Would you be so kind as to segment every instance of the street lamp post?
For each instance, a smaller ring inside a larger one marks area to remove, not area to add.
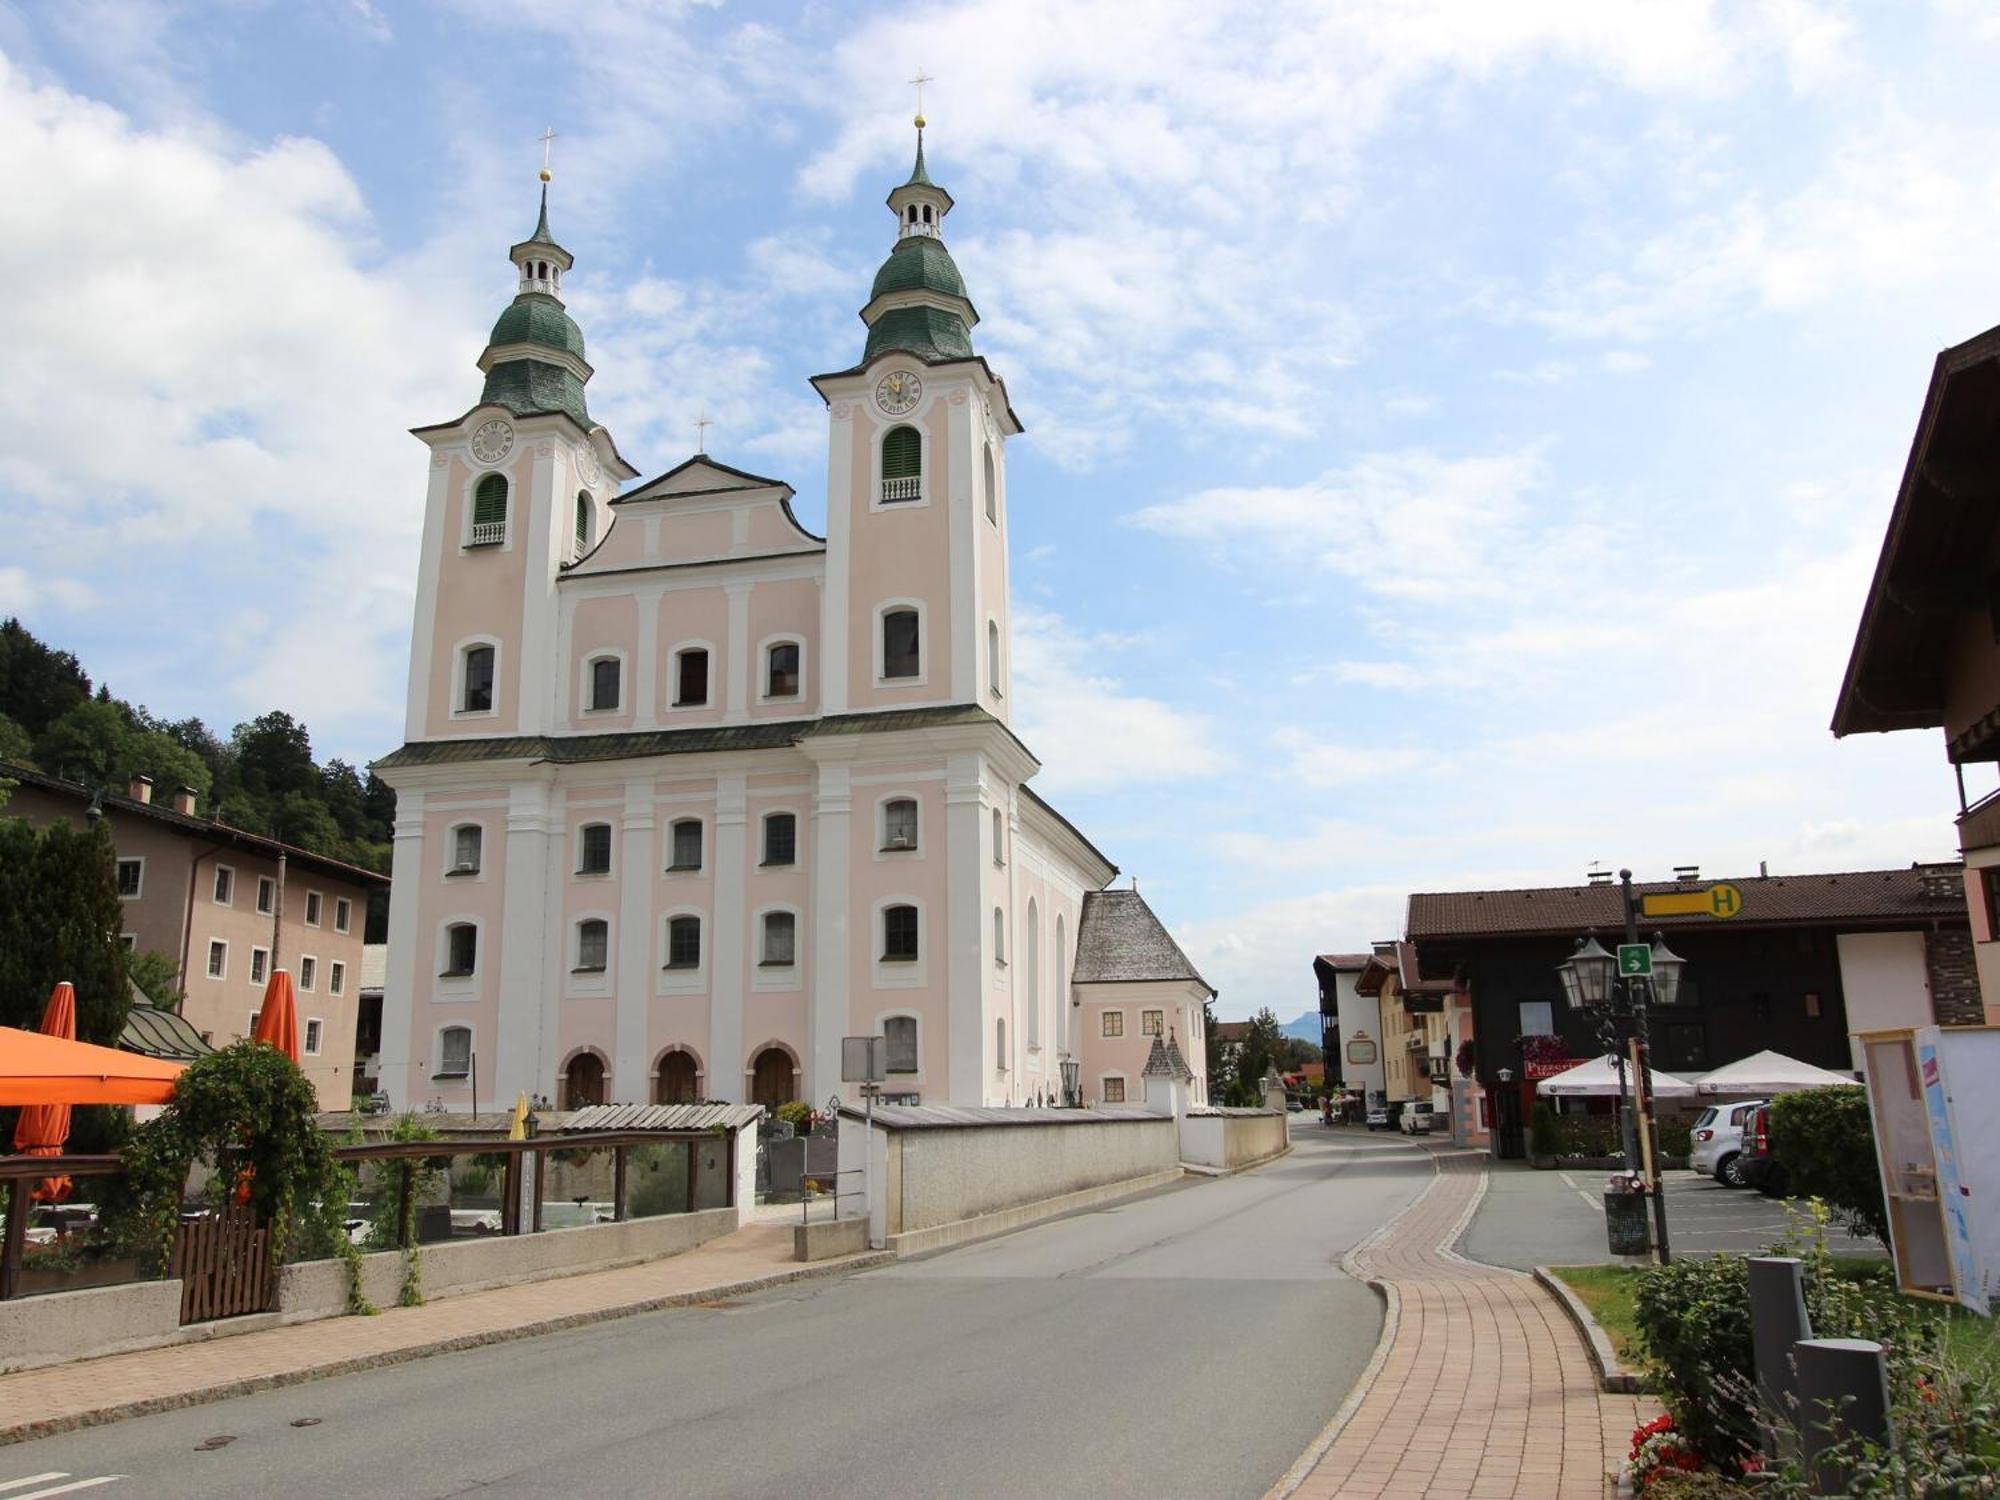
[[[1078,1092],[1079,1084],[1080,1061],[1064,1053],[1059,1064],[1064,1094],[1064,1107],[1077,1108],[1080,1102]]]
[[[1616,956],[1605,949],[1592,933],[1578,940],[1576,952],[1557,969],[1569,1007],[1596,1018],[1601,1042],[1617,1061],[1623,1139],[1629,1173],[1644,1176],[1652,1202],[1656,1241],[1661,1265],[1671,1258],[1656,1136],[1652,1124],[1653,1091],[1648,1016],[1650,1006],[1676,1003],[1685,961],[1667,947],[1658,933],[1649,948],[1640,943],[1637,905],[1629,869],[1619,871],[1624,912],[1624,940]],[[1635,1074],[1628,1083],[1626,1067],[1628,1041]]]

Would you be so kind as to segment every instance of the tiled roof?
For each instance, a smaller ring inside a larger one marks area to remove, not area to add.
[[[1899,921],[1967,921],[1963,887],[1955,866],[1930,865],[1891,870],[1738,879],[1731,882],[1742,892],[1741,914],[1722,923],[1706,915],[1641,918],[1647,929],[1710,925],[1734,928],[1834,923],[1878,924]],[[1408,904],[1407,933],[1412,940],[1622,930],[1623,906],[1619,886],[1604,884],[1567,887],[1411,894]],[[1660,881],[1634,885],[1638,894],[1700,891],[1720,881]]]
[[[1073,979],[1079,983],[1194,981],[1214,993],[1136,889],[1087,891],[1083,898]]]
[[[128,796],[107,791],[95,792],[91,787],[10,763],[0,763],[0,781],[11,780],[88,804],[95,797],[107,812],[149,819],[207,841],[225,844],[272,859],[284,854],[289,864],[299,865],[364,886],[387,887],[390,877],[204,817],[181,813],[159,802],[141,802]]]
[[[1219,1042],[1240,1042],[1248,1038],[1251,1025],[1250,1021],[1218,1021],[1214,1027],[1214,1035]]]
[[[704,1130],[719,1127],[735,1130],[746,1128],[764,1115],[764,1107],[754,1104],[704,1103],[672,1105],[601,1105],[540,1117],[543,1129],[564,1132],[620,1130]]]
[[[1318,955],[1318,961],[1335,970],[1348,971],[1357,971],[1365,967],[1372,955],[1365,953],[1331,953]]]
[[[120,1049],[151,1057],[172,1061],[193,1061],[216,1051],[186,1019],[176,1013],[134,1003],[117,1044]]]
[[[1194,1077],[1174,1039],[1164,1040],[1156,1035],[1141,1075],[1145,1078],[1160,1077],[1188,1080]]]
[[[567,735],[540,735],[412,741],[372,764],[377,769],[496,760],[521,760],[574,763],[726,751],[784,749],[808,737],[883,732],[983,723],[999,725],[999,720],[977,705],[961,704],[926,708],[666,730]]]
[[[908,1106],[876,1104],[872,1112],[875,1124],[894,1130],[966,1128],[1042,1125],[1085,1125],[1139,1121],[1158,1121],[1165,1117],[1137,1107],[1110,1107],[1072,1108],[929,1105]],[[842,1105],[841,1115],[858,1120],[864,1118],[864,1111],[851,1105]]]

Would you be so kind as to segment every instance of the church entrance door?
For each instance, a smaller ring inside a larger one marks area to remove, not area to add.
[[[751,1101],[771,1110],[795,1098],[793,1062],[789,1054],[776,1047],[767,1047],[758,1053],[753,1062]]]

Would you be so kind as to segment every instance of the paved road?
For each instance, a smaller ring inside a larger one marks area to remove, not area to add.
[[[1610,1262],[1600,1198],[1607,1172],[1601,1169],[1537,1170],[1514,1164],[1495,1164],[1486,1196],[1461,1242],[1463,1252],[1487,1263],[1526,1269],[1536,1265]],[[1665,1173],[1670,1244],[1676,1254],[1761,1251],[1788,1232],[1786,1205],[1748,1189],[1727,1189],[1708,1176],[1685,1170]],[[1884,1254],[1882,1245],[1831,1229],[1828,1248],[1839,1254]]]
[[[0,1449],[0,1500],[114,1475],[128,1476],[78,1494],[157,1497],[542,1496],[1195,1496],[1258,1496],[1310,1443],[1367,1361],[1380,1327],[1375,1295],[1337,1270],[1339,1255],[1414,1197],[1433,1175],[1429,1157],[1408,1146],[1336,1136],[1300,1123],[1295,1155],[1243,1177],[1197,1182],[930,1259],[833,1281],[801,1283],[728,1306],[670,1311],[291,1388]],[[235,1440],[204,1452],[196,1446],[219,1434]],[[12,1489],[11,1480],[65,1475]]]

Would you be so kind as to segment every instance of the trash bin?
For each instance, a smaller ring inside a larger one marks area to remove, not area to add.
[[[1643,1256],[1651,1253],[1651,1228],[1648,1213],[1649,1196],[1643,1180],[1635,1176],[1619,1175],[1610,1179],[1602,1196],[1610,1252],[1619,1255]]]

